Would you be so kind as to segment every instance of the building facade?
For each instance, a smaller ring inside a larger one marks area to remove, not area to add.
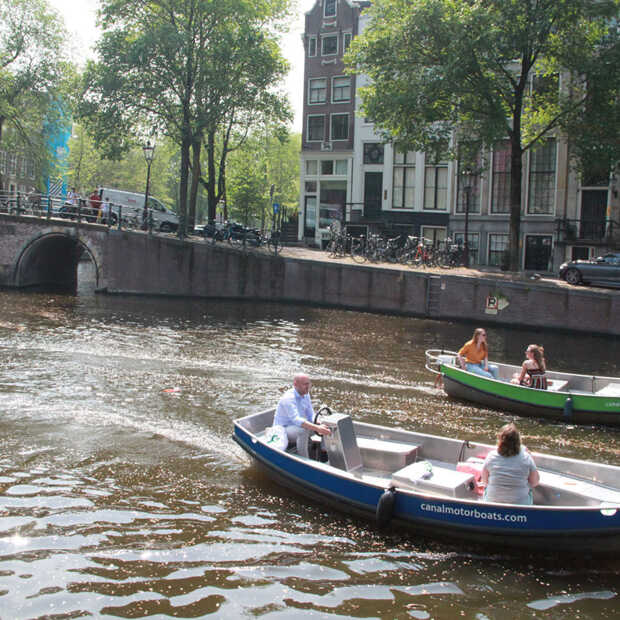
[[[356,113],[360,103],[355,90],[365,84],[365,76],[345,76],[342,56],[352,38],[363,31],[369,20],[362,10],[370,3],[345,0],[319,0],[307,14],[305,34],[304,117],[301,158],[299,239],[316,246],[324,245],[329,237],[329,225],[336,220],[354,235],[377,233],[389,236],[405,233],[437,243],[447,239],[463,244],[467,236],[470,264],[502,267],[508,246],[510,215],[510,146],[508,141],[498,143],[488,152],[481,152],[475,170],[464,170],[446,155],[402,151],[383,141],[369,120]],[[521,270],[557,273],[560,264],[568,259],[592,257],[620,247],[620,179],[614,175],[592,173],[578,174],[571,165],[567,141],[552,137],[537,149],[525,153],[523,160],[520,254]]]

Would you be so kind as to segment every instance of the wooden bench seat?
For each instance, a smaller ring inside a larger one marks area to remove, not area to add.
[[[552,379],[548,381],[547,390],[557,392],[565,391],[569,382],[565,380]]]

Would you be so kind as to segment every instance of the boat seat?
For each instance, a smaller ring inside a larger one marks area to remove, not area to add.
[[[393,471],[401,469],[416,460],[418,447],[419,446],[395,441],[364,437],[358,437],[357,442],[365,468],[380,471]]]
[[[565,391],[569,382],[566,380],[550,379],[552,380],[548,380],[547,390],[556,392],[561,391]]]
[[[602,503],[608,503],[620,506],[620,494],[617,490],[605,488],[597,484],[560,474],[539,469],[540,481],[538,486],[534,488],[534,503],[546,505],[566,505],[573,501],[577,505],[598,505]]]
[[[595,395],[605,396],[620,397],[620,383],[609,383],[597,391]]]
[[[459,471],[451,468],[439,466],[428,461],[418,461],[392,474],[392,483],[397,486],[449,497],[474,499],[474,477],[471,473]]]

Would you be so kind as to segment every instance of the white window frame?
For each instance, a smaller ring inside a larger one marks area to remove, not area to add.
[[[308,105],[321,105],[327,103],[328,77],[317,77],[308,79]],[[320,90],[324,90],[324,97],[320,100],[312,101],[312,93]],[[317,89],[312,86],[314,82],[318,82],[322,81],[324,85],[322,89]]]
[[[348,112],[344,113],[332,113],[330,116],[330,141],[348,141],[350,136],[350,130],[349,126],[350,122],[350,116]],[[347,129],[347,134],[345,138],[335,138],[333,135],[333,119],[338,116],[347,116],[347,121],[346,125]]]
[[[307,123],[306,128],[306,136],[308,142],[323,142],[325,139],[325,114],[308,114],[306,122]],[[310,118],[322,117],[323,121],[323,134],[321,138],[311,138],[310,133]]]
[[[310,36],[308,39],[308,46],[307,53],[308,57],[317,57],[318,47],[317,37],[315,36]],[[313,42],[314,44],[314,53],[311,53],[311,46]]]
[[[331,34],[326,34],[321,36],[321,56],[337,56],[339,49],[339,38],[338,34],[329,33]],[[336,51],[332,53],[324,53],[324,44],[325,40],[334,38],[336,41]]]
[[[333,104],[349,103],[351,100],[352,84],[352,80],[351,76],[332,76],[331,93],[331,100]],[[348,97],[345,99],[336,99],[336,94],[337,90],[341,90],[347,87],[341,86],[337,86],[336,83],[337,80],[348,80]]]

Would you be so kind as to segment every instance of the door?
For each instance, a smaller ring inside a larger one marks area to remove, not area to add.
[[[583,189],[582,194],[581,219],[580,226],[580,237],[586,239],[590,239],[594,240],[601,239],[605,236],[607,201],[608,189],[601,189],[591,190]]]
[[[364,191],[364,217],[371,219],[379,219],[381,215],[382,187],[383,172],[365,172]]]
[[[552,236],[530,235],[526,235],[525,268],[526,271],[550,271],[550,264],[552,245]]]

